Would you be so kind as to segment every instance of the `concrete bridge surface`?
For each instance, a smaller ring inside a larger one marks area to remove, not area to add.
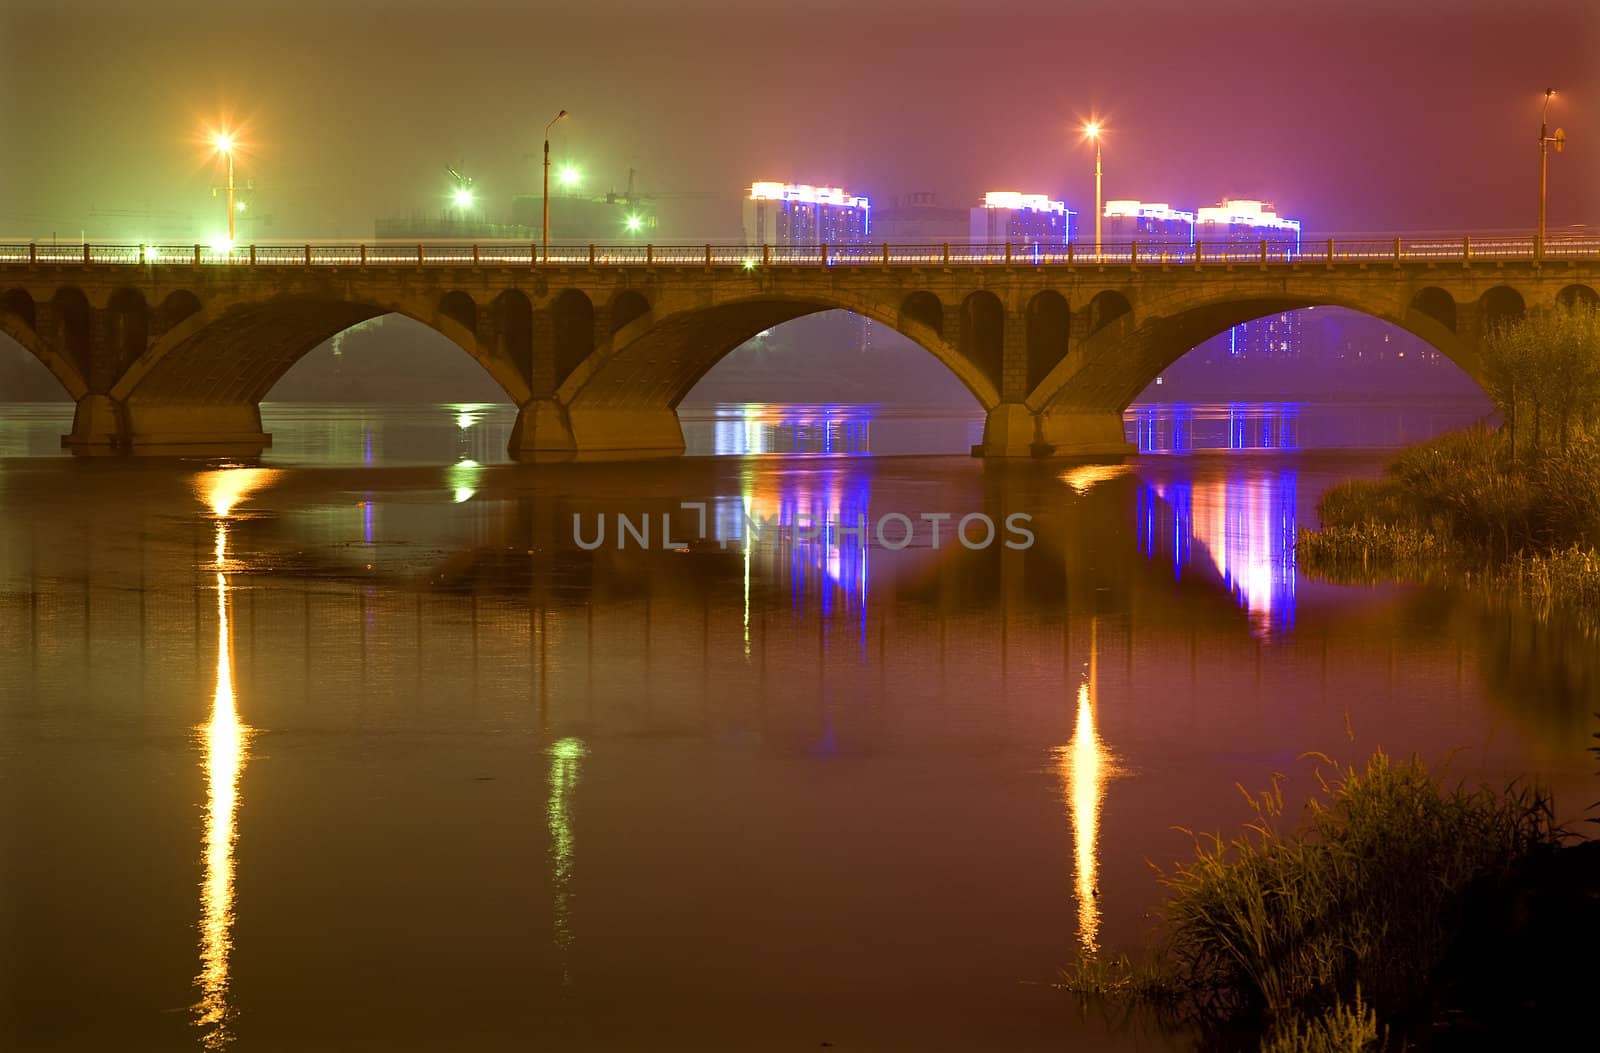
[[[1301,252],[1267,245],[1170,250],[1107,246],[1100,257],[941,247],[794,251],[753,248],[580,249],[545,259],[526,246],[519,255],[498,247],[252,247],[217,255],[190,248],[0,246],[0,330],[41,359],[77,403],[68,446],[83,453],[257,452],[271,440],[262,430],[258,402],[305,353],[351,325],[393,312],[433,327],[478,363],[520,409],[510,451],[515,456],[645,457],[681,454],[685,444],[674,407],[725,354],[763,330],[809,313],[844,308],[899,331],[945,365],[964,383],[987,413],[981,456],[1107,456],[1126,452],[1121,412],[1143,388],[1195,345],[1247,319],[1324,304],[1359,310],[1415,334],[1476,378],[1482,339],[1493,325],[1537,306],[1598,300],[1600,244],[1550,245],[1536,258],[1531,242],[1482,246],[1456,238],[1419,242],[1315,244]]]

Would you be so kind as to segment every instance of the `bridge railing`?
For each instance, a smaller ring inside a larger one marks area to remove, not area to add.
[[[553,246],[547,255],[538,244],[515,242],[324,243],[235,245],[176,245],[0,243],[0,264],[79,266],[429,267],[664,266],[812,267],[821,266],[1157,266],[1361,264],[1435,262],[1600,259],[1600,237],[1589,235],[1548,237],[1540,253],[1532,235],[1500,235],[1483,237],[1427,235],[1386,238],[1302,238],[1299,242],[1251,241],[1140,241],[1056,244],[970,244],[730,245],[642,244]]]

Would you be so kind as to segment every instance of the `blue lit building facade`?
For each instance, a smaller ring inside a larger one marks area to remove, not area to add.
[[[1195,216],[1193,212],[1176,210],[1166,203],[1148,203],[1135,200],[1114,200],[1105,203],[1102,219],[1102,242],[1109,244],[1122,244],[1136,242],[1142,245],[1190,247],[1195,239]]]
[[[1216,245],[1233,244],[1258,244],[1264,240],[1271,246],[1299,248],[1301,236],[1301,221],[1279,216],[1271,204],[1259,200],[1225,199],[1218,205],[1199,208],[1195,216],[1195,239],[1204,244]]]
[[[1013,191],[991,191],[986,194],[982,205],[970,210],[970,238],[973,245],[995,245],[1010,244],[1020,247],[1038,246],[1043,249],[1064,249],[1072,239],[1075,212],[1067,208],[1063,202],[1049,199],[1047,195],[1022,193]]]
[[[746,243],[758,245],[830,246],[867,244],[872,236],[871,205],[867,197],[850,194],[841,188],[764,181],[753,183],[745,200],[743,228]]]

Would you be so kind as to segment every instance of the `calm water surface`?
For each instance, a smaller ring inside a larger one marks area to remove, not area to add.
[[[1585,749],[1597,700],[1594,648],[1435,591],[1321,585],[1297,573],[1291,541],[1332,481],[1379,470],[1382,452],[1295,450],[1317,413],[1302,406],[1290,434],[1282,407],[1174,408],[1128,421],[1146,449],[1252,448],[1141,457],[1119,466],[984,463],[965,456],[851,457],[920,443],[959,454],[972,420],[812,407],[711,407],[685,423],[692,450],[731,454],[648,464],[502,465],[509,413],[493,406],[393,410],[268,407],[275,444],[257,468],[180,461],[90,462],[58,456],[59,407],[0,410],[0,925],[0,1045],[9,1050],[855,1049],[1168,1049],[1184,1045],[1140,1026],[1113,1027],[1051,986],[1064,963],[1138,945],[1160,892],[1149,866],[1187,855],[1181,827],[1234,830],[1246,815],[1237,789],[1286,771],[1292,793],[1312,784],[1300,753],[1421,752],[1470,781],[1539,774],[1572,819],[1595,797]],[[921,533],[903,550],[778,530],[753,538],[745,517],[873,519],[894,512],[1033,516],[1034,547],[971,549]],[[680,551],[577,547],[571,519],[671,514],[677,538],[696,532],[683,500],[707,504],[709,538]],[[1383,420],[1424,432],[1432,418],[1375,407],[1347,445],[1384,445]]]

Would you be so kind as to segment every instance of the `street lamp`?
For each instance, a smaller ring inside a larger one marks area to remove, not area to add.
[[[575,165],[565,164],[558,173],[558,179],[561,186],[568,191],[576,188],[581,181],[581,172]]]
[[[563,109],[550,121],[545,130],[543,146],[543,216],[542,235],[544,255],[547,261],[549,256],[549,197],[550,151],[549,137],[551,128],[559,121],[568,116],[567,112]]]
[[[235,216],[236,212],[235,193],[234,141],[232,135],[227,133],[218,133],[213,136],[212,144],[216,151],[227,157],[227,184],[228,240],[230,247],[235,242]]]
[[[1537,234],[1535,244],[1535,260],[1542,260],[1546,233],[1547,183],[1548,148],[1553,143],[1557,152],[1563,152],[1566,140],[1564,129],[1557,128],[1552,136],[1548,131],[1548,110],[1551,100],[1557,93],[1555,89],[1546,89],[1541,116],[1540,147],[1540,190]]]
[[[1096,259],[1100,257],[1102,249],[1102,158],[1101,127],[1098,120],[1091,120],[1084,125],[1084,134],[1095,143],[1095,205],[1094,222],[1095,228],[1094,243]]]

